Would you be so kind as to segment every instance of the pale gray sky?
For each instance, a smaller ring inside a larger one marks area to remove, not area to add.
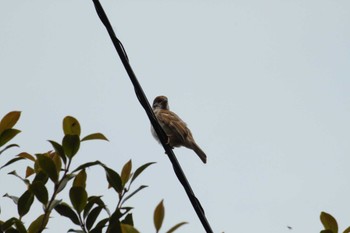
[[[166,0],[135,1],[103,0],[103,5],[117,34],[127,50],[131,64],[150,101],[160,93],[169,97],[170,107],[188,123],[198,143],[208,155],[208,164],[204,166],[191,150],[177,148],[175,152],[197,196],[203,205],[214,232],[257,232],[276,233],[289,232],[287,225],[292,226],[295,233],[318,232],[321,228],[319,217],[320,211],[327,211],[336,216],[342,230],[349,225],[350,189],[349,181],[350,145],[350,42],[350,2],[346,0],[225,0],[221,1],[205,0],[170,1]],[[155,206],[161,199],[165,199],[166,215],[163,232],[181,220],[191,223],[177,231],[185,233],[204,232],[160,145],[151,136],[147,117],[137,100],[130,82],[106,32],[95,12],[92,1],[42,0],[26,1],[14,0],[2,2],[0,9],[0,74],[2,86],[0,94],[0,116],[12,110],[22,110],[22,116],[17,128],[24,131],[14,140],[23,147],[13,150],[0,158],[0,165],[23,150],[32,154],[51,149],[47,139],[60,141],[62,136],[61,121],[65,115],[75,116],[81,123],[84,135],[100,130],[111,142],[86,142],[77,156],[76,164],[98,159],[117,170],[131,157],[135,167],[150,161],[158,162],[140,177],[138,184],[146,184],[151,186],[130,201],[130,205],[135,206],[134,219],[137,227],[144,232],[154,232],[152,215]],[[107,190],[102,169],[93,168],[88,171],[89,180],[88,187],[89,194],[103,194],[107,203],[115,203],[116,197],[112,190]],[[1,196],[6,192],[19,196],[24,187],[16,178],[4,175],[13,168],[1,170]],[[70,222],[54,215],[47,232],[64,232],[73,226]],[[0,219],[10,217],[9,209],[14,207],[9,199],[0,198],[1,212]],[[24,169],[26,163],[17,163],[16,170]],[[28,223],[32,220],[28,216],[23,219]]]

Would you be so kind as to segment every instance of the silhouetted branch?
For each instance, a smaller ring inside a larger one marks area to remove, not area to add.
[[[176,175],[183,186],[201,222],[207,233],[211,233],[213,232],[205,216],[204,211],[199,201],[194,194],[190,185],[170,146],[166,143],[168,138],[159,124],[147,99],[140,84],[139,83],[131,67],[125,50],[122,44],[116,36],[110,23],[99,1],[100,0],[93,0],[97,13],[100,18],[102,22],[105,26],[114,45],[134,87],[136,95],[139,101],[143,107],[153,127],[158,135],[159,139],[165,150],[173,166]]]

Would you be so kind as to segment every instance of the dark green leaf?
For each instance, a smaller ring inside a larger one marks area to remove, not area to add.
[[[87,201],[87,194],[86,190],[82,187],[72,187],[69,194],[71,202],[75,210],[79,213],[83,210],[86,205]]]
[[[5,148],[0,151],[0,155],[8,149],[12,147],[19,147],[19,145],[15,144],[11,144],[5,147]]]
[[[22,131],[15,129],[7,129],[1,133],[0,136],[0,147],[4,145],[12,139],[19,133]]]
[[[154,225],[156,229],[156,232],[158,233],[162,225],[164,218],[164,212],[163,199],[157,206],[155,209],[154,214]]]
[[[100,222],[96,224],[95,228],[90,231],[90,233],[102,233],[102,230],[106,225],[109,220],[109,218],[104,218],[106,219],[102,219]]]
[[[7,197],[11,199],[16,205],[18,204],[18,200],[19,198],[15,196],[12,196],[6,193],[7,194],[3,195],[3,197]]]
[[[67,174],[62,180],[59,184],[57,189],[57,193],[61,192],[66,186],[69,181],[73,178],[74,178],[74,175],[72,174]]]
[[[86,222],[86,226],[88,230],[90,230],[95,222],[100,213],[103,208],[99,206],[98,206],[93,209],[92,210],[88,216]]]
[[[107,167],[103,167],[105,168],[107,180],[108,182],[113,188],[117,193],[121,193],[123,189],[122,182],[120,177],[118,173],[111,169]]]
[[[127,224],[133,226],[134,226],[133,218],[131,213],[129,213],[129,215],[128,213],[122,222],[123,224]]]
[[[35,196],[39,201],[45,205],[47,204],[48,200],[48,192],[43,182],[39,181],[35,181],[37,182],[33,182],[30,186],[30,190]]]
[[[13,159],[12,159],[6,163],[6,164],[1,167],[0,168],[1,169],[11,164],[20,160],[23,160],[25,158],[18,157]]]
[[[17,229],[19,233],[27,233],[27,231],[25,227],[21,221],[19,220],[18,219],[15,223],[16,229]]]
[[[85,169],[82,169],[76,176],[73,182],[73,186],[76,187],[81,187],[85,188],[86,187],[86,183],[87,175]]]
[[[36,173],[36,175],[33,181],[34,182],[40,181],[44,184],[46,184],[48,180],[48,176],[42,171],[38,171],[40,172]]]
[[[326,230],[330,230],[334,233],[338,233],[338,225],[334,217],[329,214],[325,212],[321,212],[320,219],[325,229]]]
[[[44,223],[43,224],[44,219],[44,215],[45,214],[41,215],[35,220],[31,223],[28,229],[28,233],[38,233],[40,229],[42,226],[45,227],[47,223],[47,221]]]
[[[103,134],[99,133],[94,133],[92,134],[91,134],[87,136],[86,136],[80,141],[94,140],[98,139],[100,140],[104,140],[108,141],[108,140]]]
[[[10,112],[3,117],[0,122],[0,134],[7,129],[10,129],[16,124],[20,117],[21,112],[17,111],[13,111],[11,112]]]
[[[126,224],[121,224],[122,232],[125,233],[139,233],[139,231],[137,229],[130,225]]]
[[[74,169],[72,173],[74,173],[78,171],[86,168],[89,167],[97,165],[100,165],[104,167],[105,165],[99,161],[94,161],[96,162],[89,162],[81,165],[77,168],[75,170]]]
[[[109,223],[106,233],[122,233],[121,224],[117,215],[119,214],[115,212],[110,218],[109,221]]]
[[[101,198],[101,196],[91,196],[88,198],[88,202],[84,209],[84,214],[83,212],[84,220],[87,217],[90,212],[90,211],[94,205],[95,204],[99,206],[100,207],[104,208],[109,215],[110,215],[109,211],[105,204],[104,203]]]
[[[128,180],[129,180],[131,172],[132,166],[132,161],[130,160],[123,166],[121,174],[122,186],[124,187]]]
[[[40,168],[48,175],[51,180],[55,183],[58,181],[58,174],[56,168],[56,167],[53,161],[50,157],[46,156],[43,154],[37,154],[37,161]]]
[[[183,225],[187,224],[187,222],[183,222],[179,223],[174,226],[165,233],[172,233],[176,230]]]
[[[323,230],[319,233],[335,233],[333,231],[329,230]]]
[[[11,218],[9,219],[3,223],[1,228],[0,230],[3,230],[4,231],[8,229],[12,226],[14,225],[17,220],[16,218]]]
[[[49,140],[49,141],[53,147],[57,155],[59,155],[62,160],[63,160],[63,161],[65,165],[67,160],[62,146],[63,145],[61,145],[58,143],[54,141]]]
[[[80,140],[78,135],[65,135],[63,139],[62,146],[63,144],[63,149],[68,158],[70,158],[70,159],[78,152],[80,145]]]
[[[78,121],[78,120],[73,117],[69,116],[66,116],[63,121],[63,130],[65,135],[75,135],[80,136],[81,130],[80,125]]]
[[[31,192],[27,190],[27,191],[23,193],[23,195],[19,198],[18,203],[17,210],[18,208],[18,214],[22,217],[28,213],[32,204],[34,200],[34,196]]]
[[[66,217],[70,219],[74,224],[79,225],[80,225],[79,219],[76,213],[75,213],[71,207],[64,203],[57,205],[54,209],[61,215]]]
[[[143,185],[140,186],[140,187],[130,194],[124,198],[121,204],[125,203],[128,199],[135,195],[136,193],[145,188],[149,186]]]
[[[5,233],[19,233],[19,231],[18,230],[13,228],[9,228],[8,231],[7,229]]]
[[[151,163],[147,163],[141,166],[137,169],[136,170],[133,175],[132,180],[131,178],[131,183],[144,171],[147,167],[155,163],[156,162],[149,162]]]
[[[345,229],[343,233],[350,233],[350,227],[349,227]]]

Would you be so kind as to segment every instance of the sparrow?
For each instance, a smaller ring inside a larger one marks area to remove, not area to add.
[[[164,131],[168,138],[168,142],[169,146],[174,147],[178,147],[183,146],[193,150],[205,164],[207,160],[206,154],[202,150],[196,143],[193,137],[191,132],[184,121],[176,114],[169,110],[168,100],[166,96],[159,96],[154,99],[153,104],[153,110],[156,117],[160,125]],[[157,134],[152,126],[151,128],[152,134],[157,141],[159,141]]]

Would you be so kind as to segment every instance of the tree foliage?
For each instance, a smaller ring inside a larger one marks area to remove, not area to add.
[[[102,133],[93,133],[81,138],[81,126],[77,119],[68,115],[63,121],[63,129],[64,135],[61,143],[51,140],[49,142],[53,149],[49,152],[32,155],[26,152],[20,153],[0,167],[0,170],[8,166],[12,166],[19,161],[23,160],[28,163],[25,172],[25,177],[19,176],[15,170],[8,174],[16,177],[27,185],[22,195],[18,197],[5,193],[4,197],[11,199],[16,207],[18,215],[5,220],[0,220],[0,232],[11,233],[39,233],[45,231],[48,225],[53,211],[68,219],[75,225],[75,229],[69,229],[68,232],[89,233],[139,233],[134,225],[133,214],[133,208],[125,205],[126,201],[148,186],[142,185],[135,189],[132,184],[144,170],[154,163],[147,163],[133,170],[133,165],[131,159],[124,165],[119,173],[98,160],[81,164],[75,169],[71,168],[72,161],[78,153],[82,142],[93,140],[108,140]],[[89,196],[85,186],[88,181],[86,169],[91,167],[99,167],[103,169],[109,187],[114,190],[118,198],[117,203],[108,203],[115,206],[111,212],[101,196]],[[0,122],[0,155],[9,149],[18,145],[9,143],[20,131],[13,128],[21,116],[19,111],[13,111],[4,116]],[[160,232],[164,217],[164,212],[163,200],[157,206],[154,212],[154,222],[156,233]],[[35,213],[30,210],[34,203],[43,205],[43,213]],[[32,219],[30,223],[26,226],[22,220],[29,212]],[[182,222],[172,227],[165,233],[171,233],[186,223]],[[69,189],[69,198],[64,199],[59,195],[64,189]]]

